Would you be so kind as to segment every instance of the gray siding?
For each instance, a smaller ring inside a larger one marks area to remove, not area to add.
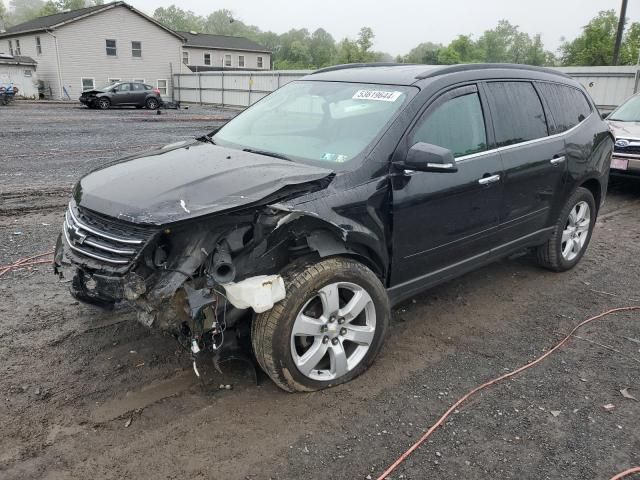
[[[182,41],[162,28],[124,7],[117,7],[99,14],[68,24],[57,31],[60,54],[63,85],[72,99],[78,98],[82,89],[81,78],[94,78],[96,86],[107,84],[110,79],[130,80],[143,79],[156,87],[158,79],[167,79],[169,84],[168,97],[171,93],[171,73],[181,68],[180,60]],[[117,56],[107,56],[106,51],[106,39],[117,40]],[[142,42],[142,58],[132,57],[132,41]]]
[[[238,66],[238,57],[242,54],[245,58],[244,68],[255,69],[259,68],[257,64],[257,59],[260,55],[263,59],[263,65],[262,69],[267,70],[271,69],[270,60],[270,54],[266,53],[261,53],[232,50],[211,49],[188,47],[184,47],[183,50],[189,53],[189,65],[205,66],[204,59],[204,53],[211,53],[211,66],[216,67],[223,67],[224,56],[227,54],[231,55],[232,64],[230,68],[243,68]]]
[[[55,52],[55,42],[53,37],[45,32],[40,32],[35,34],[21,35],[16,36],[9,39],[0,39],[0,51],[9,53],[9,40],[11,40],[15,50],[16,40],[19,40],[21,49],[20,54],[24,56],[28,56],[34,59],[38,63],[37,68],[37,80],[43,81],[45,86],[46,94],[57,97],[59,92],[59,85],[57,75]],[[37,54],[36,47],[36,37],[40,37],[42,49],[42,54]]]

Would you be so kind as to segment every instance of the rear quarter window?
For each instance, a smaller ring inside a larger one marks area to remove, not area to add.
[[[145,90],[152,90],[154,87],[150,85],[146,84],[144,86]]]
[[[502,147],[548,136],[547,124],[542,104],[531,82],[491,82],[486,85],[489,104],[494,126],[497,146]]]
[[[590,115],[592,111],[591,106],[584,94],[579,89],[569,86],[543,82],[538,82],[537,87],[547,104],[553,120],[550,124],[550,129],[552,134],[561,133],[577,125]]]

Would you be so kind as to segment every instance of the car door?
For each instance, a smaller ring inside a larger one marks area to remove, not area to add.
[[[131,83],[121,83],[114,88],[114,93],[112,97],[112,105],[125,105],[130,103],[131,87]]]
[[[140,83],[131,83],[132,88],[130,102],[137,105],[144,105],[146,98],[148,92],[145,89],[144,85]]]
[[[500,214],[500,220],[502,233],[500,244],[506,249],[512,248],[519,241],[526,242],[537,235],[544,234],[543,229],[549,226],[557,199],[562,197],[561,192],[565,181],[567,165],[564,139],[560,136],[551,135],[545,109],[540,96],[533,83],[529,81],[491,81],[482,85],[486,95],[491,115],[496,143],[504,164],[504,200]]]
[[[406,136],[400,155],[404,155],[412,145],[421,142],[437,145],[451,150],[456,158],[457,171],[446,173],[403,171],[393,176],[392,249],[391,289],[419,290],[455,275],[486,256],[494,243],[499,225],[499,212],[502,199],[502,162],[498,151],[490,149],[493,141],[485,115],[486,106],[482,102],[476,85],[468,85],[445,92],[430,103]]]

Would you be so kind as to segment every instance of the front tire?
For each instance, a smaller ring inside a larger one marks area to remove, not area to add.
[[[586,250],[590,241],[597,215],[597,211],[593,195],[587,188],[579,187],[569,199],[563,208],[557,221],[550,239],[537,249],[537,258],[540,265],[548,269],[559,272],[571,269],[580,261]]]
[[[252,327],[252,342],[257,361],[262,368],[279,387],[289,392],[318,390],[347,382],[364,372],[373,361],[382,346],[389,323],[390,309],[385,289],[375,274],[361,263],[345,258],[329,258],[318,262],[297,267],[283,274],[287,291],[287,297],[268,311],[255,316]]]
[[[110,108],[111,104],[110,100],[107,98],[99,98],[96,103],[97,108],[102,109],[100,110],[105,110]]]

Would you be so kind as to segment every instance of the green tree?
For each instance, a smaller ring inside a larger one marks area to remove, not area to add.
[[[438,56],[439,52],[443,47],[442,45],[430,42],[424,42],[414,47],[407,55],[399,57],[399,61],[405,63],[428,64],[433,65],[438,64]]]
[[[334,57],[336,49],[334,39],[328,32],[321,28],[319,28],[311,34],[309,49],[311,57],[311,61],[314,67],[318,68],[330,65],[332,57]]]
[[[179,31],[191,31],[202,32],[204,28],[204,19],[191,11],[186,11],[179,8],[174,5],[167,7],[160,7],[155,10],[153,14],[153,18],[170,28]]]
[[[621,63],[626,64],[633,65],[638,62],[640,51],[640,23],[634,22],[628,28],[623,41],[621,51]]]
[[[13,25],[28,21],[39,16],[41,10],[46,3],[42,0],[10,0],[9,4],[10,16],[10,23]]]
[[[602,11],[584,27],[582,34],[573,40],[568,42],[564,42],[560,48],[562,63],[565,65],[581,65],[585,66],[600,65],[610,65],[612,61],[615,38],[618,20],[615,10],[608,10]]]

